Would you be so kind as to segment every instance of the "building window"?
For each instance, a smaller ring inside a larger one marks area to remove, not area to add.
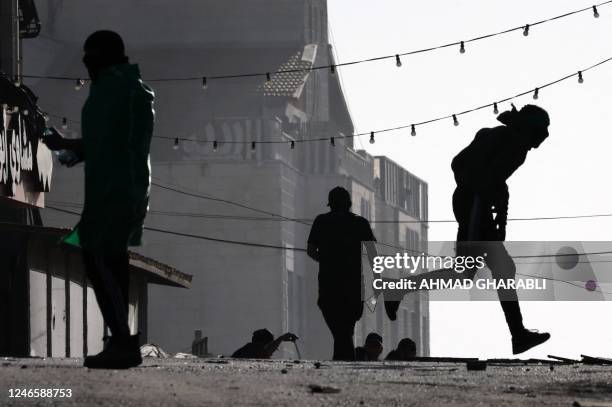
[[[371,220],[371,209],[370,204],[368,200],[364,198],[361,198],[360,205],[360,210],[361,216],[369,220]]]
[[[288,325],[289,331],[294,333],[299,336],[302,336],[304,329],[304,315],[303,310],[304,288],[303,277],[294,272],[290,272],[288,275],[288,292],[289,318]]]
[[[406,250],[414,253],[418,253],[421,248],[421,245],[419,233],[409,228],[405,228],[405,244]]]
[[[409,311],[407,309],[403,309],[402,313],[403,315],[404,333],[404,337],[408,337],[412,339],[412,333],[410,329],[410,324],[411,324]]]

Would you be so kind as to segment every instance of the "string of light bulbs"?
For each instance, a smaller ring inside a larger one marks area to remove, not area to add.
[[[207,236],[192,234],[145,226],[145,230],[169,235],[179,237],[188,238],[216,243],[276,250],[289,251],[296,253],[307,253],[306,249],[298,247],[284,246],[225,239],[215,238]],[[612,250],[611,251],[597,252],[592,253],[584,252],[572,254],[550,254],[527,256],[510,256],[513,258],[555,258],[577,256],[597,255],[612,254]],[[517,272],[516,274],[523,277],[540,278],[567,284],[580,288],[586,288],[578,284],[574,281],[570,281],[551,277],[539,276]],[[62,213],[78,216],[81,215],[75,212],[51,206],[47,206],[46,208]],[[596,286],[592,289],[587,288],[589,290],[606,294],[612,294],[612,292],[604,291]],[[545,261],[540,262],[532,262],[526,264],[548,264],[551,262]],[[606,263],[610,261],[603,260],[594,262]],[[517,266],[526,263],[516,262]],[[585,262],[590,264],[590,261]]]
[[[305,248],[250,242],[235,240],[215,238],[206,236],[168,230],[145,226],[145,230],[169,234],[179,236],[216,242],[247,246],[285,250],[289,251],[306,252]],[[514,259],[545,258],[557,258],[581,256],[599,256],[612,254],[612,251],[608,250],[603,251],[571,253],[562,253],[531,255],[520,255],[510,256]],[[82,215],[76,212],[51,206],[46,206],[46,208],[59,212],[77,216]],[[531,264],[538,264],[532,262]],[[405,250],[405,248],[400,249]],[[430,253],[422,253],[426,254]]]
[[[212,242],[216,243],[276,250],[298,252],[308,252],[304,248],[288,246],[284,246],[262,243],[258,243],[235,240],[217,238],[189,233],[180,232],[157,228],[144,226],[144,230],[180,237]],[[586,252],[561,254],[557,253],[553,254],[529,255],[510,256],[514,259],[537,258],[553,258],[558,259],[564,257],[599,255],[612,254],[612,251],[600,251],[596,252]],[[575,286],[579,288],[586,288],[574,282],[550,277],[540,277],[549,280],[564,283]],[[418,251],[378,242],[378,244],[388,247],[424,255],[424,252]],[[79,216],[79,213],[72,211],[51,206],[47,206],[48,209],[72,215]],[[612,292],[606,292],[596,287],[588,290],[595,291],[607,294],[612,294]],[[517,275],[528,277],[535,277],[528,274],[517,272]],[[548,261],[541,261],[542,264],[546,264],[551,263]],[[525,264],[517,261],[516,265]],[[608,262],[605,259],[597,262]],[[531,265],[539,263],[536,262],[530,262]]]
[[[573,78],[577,78],[577,84],[584,84],[585,72],[589,71],[609,62],[612,61],[612,57],[609,57],[594,64],[557,79],[528,90],[520,92],[511,96],[498,99],[496,101],[465,110],[456,113],[448,114],[417,122],[348,135],[344,135],[341,137],[319,137],[298,139],[286,141],[284,140],[227,140],[222,141],[214,140],[208,140],[179,137],[173,137],[157,135],[152,136],[157,139],[163,139],[173,141],[173,148],[178,149],[181,142],[212,143],[213,151],[217,151],[218,147],[224,144],[245,144],[250,145],[251,150],[255,151],[258,144],[288,144],[290,149],[294,149],[297,143],[328,141],[332,147],[335,147],[337,139],[341,139],[352,138],[362,136],[369,136],[369,140],[370,144],[375,144],[375,134],[381,134],[403,130],[410,129],[410,133],[413,137],[417,135],[417,127],[446,120],[452,120],[454,126],[460,126],[458,117],[488,108],[492,108],[493,114],[499,114],[499,105],[527,95],[532,94],[533,100],[539,100],[542,90]],[[62,129],[67,129],[68,121],[79,125],[80,121],[69,119],[67,117],[47,112],[43,112],[43,116],[47,122],[51,116],[62,120]]]
[[[217,243],[261,248],[305,253],[307,250],[303,248],[241,241],[217,238],[156,228],[144,226],[144,230],[180,237],[189,238]],[[554,281],[571,285],[579,288],[606,294],[612,294],[612,292],[604,291],[596,287],[590,288],[576,283],[575,281],[571,281],[543,276],[538,276],[517,272],[516,274],[520,276],[545,279],[550,281]],[[604,251],[591,253],[587,252],[564,254],[550,254],[527,256],[510,256],[513,258],[557,258],[564,257],[612,254],[612,251]],[[75,212],[50,206],[45,207],[47,208],[62,213],[78,216],[81,214]],[[527,265],[556,263],[558,262],[542,261],[540,262],[516,262],[515,265],[529,264]],[[609,263],[609,260],[596,260],[594,261],[579,261],[576,263]],[[38,233],[46,233],[50,234],[56,232],[47,231],[43,228],[39,227]],[[3,225],[20,226],[18,223],[4,222]],[[366,254],[361,255],[366,256]]]
[[[314,219],[304,218],[286,218],[276,215],[268,217],[259,216],[231,215],[209,213],[195,212],[171,211],[151,210],[148,212],[152,215],[175,217],[195,218],[219,220],[246,221],[244,222],[259,221],[268,222],[272,221],[303,222],[313,223]],[[508,218],[507,222],[520,221],[540,221],[563,220],[593,219],[604,218],[612,218],[612,213],[569,215],[557,216],[535,217]],[[385,224],[418,224],[441,223],[456,223],[456,220],[448,219],[437,219],[435,220],[369,220],[370,223]],[[70,208],[81,209],[84,205],[81,203],[51,200],[47,200],[48,204]],[[204,199],[211,199],[207,195]]]
[[[314,219],[296,219],[280,215],[273,212],[267,211],[238,202],[209,195],[206,195],[198,191],[190,190],[183,186],[170,183],[162,183],[160,179],[153,177],[152,186],[178,194],[197,199],[210,200],[228,204],[260,213],[272,216],[274,218],[251,217],[250,221],[254,218],[267,220],[272,219],[298,222],[302,223],[307,222],[310,224]],[[612,214],[585,214],[583,215],[553,216],[551,217],[525,217],[509,218],[508,221],[535,221],[552,220],[575,219],[597,218],[606,217],[612,217]],[[421,220],[399,221],[380,220],[376,223],[456,223],[456,220],[449,220],[442,219],[440,220]]]
[[[305,68],[297,68],[264,72],[258,72],[204,76],[196,76],[157,78],[146,79],[147,82],[199,81],[203,90],[208,88],[210,81],[241,78],[263,77],[268,83],[275,76],[281,74],[308,72],[316,70],[329,70],[332,75],[336,73],[337,68],[384,60],[393,60],[398,68],[402,67],[402,57],[434,51],[451,47],[459,47],[459,54],[466,54],[466,44],[519,31],[526,37],[530,34],[531,28],[584,12],[591,12],[594,18],[600,18],[599,8],[611,4],[612,0],[608,0],[597,4],[544,19],[500,31],[482,35],[465,40],[456,41],[439,45],[398,53],[333,64],[321,65]],[[20,75],[14,78],[17,85],[25,78],[30,79],[43,79],[67,81],[75,82],[75,90],[80,90],[87,80],[81,78],[61,76],[31,75]]]

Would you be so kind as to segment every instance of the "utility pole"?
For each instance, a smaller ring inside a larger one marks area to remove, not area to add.
[[[19,11],[18,0],[0,0],[0,70],[4,72],[9,78],[16,78],[21,74],[20,70],[21,60],[21,45],[19,25]]]

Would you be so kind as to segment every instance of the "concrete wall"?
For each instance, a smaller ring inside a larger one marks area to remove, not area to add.
[[[65,252],[53,239],[32,237],[28,245],[28,262],[29,288],[25,298],[29,299],[30,339],[30,356],[51,356],[55,357],[82,356],[84,352],[84,326],[91,326],[91,333],[96,331],[96,326],[101,331],[104,326],[101,314],[94,301],[91,307],[95,309],[88,318],[84,318],[83,297],[85,284],[79,254]],[[94,341],[92,337],[93,350],[101,349],[101,336]]]
[[[74,357],[81,357],[86,353],[93,354],[102,350],[104,331],[104,323],[92,288],[88,284],[84,276],[81,257],[79,253],[65,248],[57,244],[57,235],[31,235],[28,242],[27,259],[28,290],[22,293],[23,301],[29,304],[29,352],[31,356]],[[139,299],[136,294],[139,287],[146,283],[141,273],[131,273],[130,324],[133,333],[138,331],[138,313]]]

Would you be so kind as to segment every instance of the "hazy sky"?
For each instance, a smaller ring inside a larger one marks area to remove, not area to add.
[[[531,28],[529,37],[516,32],[466,45],[466,54],[460,54],[457,47],[402,58],[403,66],[397,69],[393,60],[358,65],[339,69],[357,131],[362,132],[422,121],[495,101],[559,78],[612,56],[612,5],[599,7],[600,19],[587,12]],[[547,109],[551,117],[550,137],[539,149],[529,153],[526,164],[510,178],[510,217],[559,216],[612,212],[612,195],[609,188],[612,169],[612,116],[609,111],[612,100],[612,66],[611,62],[584,74],[583,85],[573,79],[541,91],[539,101],[526,96],[513,102],[519,107],[528,103],[536,103]],[[407,51],[470,38],[547,18],[594,4],[583,0],[515,1],[488,0],[417,2],[390,0],[328,0],[329,16],[334,46],[340,62]],[[452,157],[471,140],[478,129],[497,125],[492,108],[459,117],[460,127],[454,127],[451,120],[417,128],[417,137],[410,137],[410,130],[378,135],[372,146],[364,136],[360,142],[372,154],[388,156],[429,183],[429,219],[452,219],[451,195],[455,186],[450,168]],[[526,327],[550,331],[553,337],[548,343],[524,355],[528,357],[542,357],[551,354],[571,356],[586,354],[610,355],[612,303],[531,303],[522,305]],[[457,303],[431,303],[431,348],[434,355],[510,356],[509,335],[498,303]],[[517,222],[508,224],[507,240],[610,240],[611,217],[593,219]],[[455,240],[456,224],[431,224],[429,240]],[[501,104],[500,111],[509,108],[509,104]]]

